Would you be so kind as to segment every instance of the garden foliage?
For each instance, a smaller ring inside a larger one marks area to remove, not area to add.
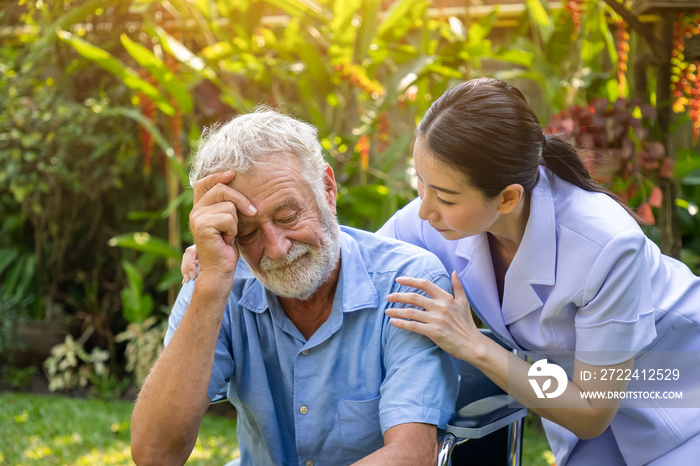
[[[127,376],[139,383],[158,354],[167,315],[180,283],[179,265],[181,250],[192,242],[187,220],[194,196],[187,184],[188,159],[203,127],[263,105],[281,109],[318,127],[320,140],[339,183],[338,214],[342,223],[375,231],[395,210],[416,196],[411,183],[410,141],[417,122],[434,100],[456,81],[492,74],[526,89],[544,125],[553,117],[551,128],[570,131],[572,140],[593,153],[594,168],[635,207],[648,205],[647,220],[658,214],[653,186],[660,175],[683,182],[685,198],[677,199],[687,260],[698,265],[700,242],[698,154],[692,146],[675,148],[676,164],[665,168],[651,107],[654,91],[632,98],[640,84],[625,70],[639,42],[601,1],[575,1],[558,10],[539,0],[525,0],[526,9],[513,28],[500,26],[498,9],[479,18],[448,16],[425,0],[254,0],[233,2],[222,0],[59,0],[52,2],[21,2],[1,13],[3,23],[19,27],[0,43],[0,95],[4,110],[0,116],[0,322],[0,348],[8,345],[13,323],[23,319],[78,322],[75,339],[87,356],[96,347],[110,352],[102,383],[117,389],[116,377]]]

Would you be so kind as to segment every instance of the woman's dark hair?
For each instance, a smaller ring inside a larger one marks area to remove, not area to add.
[[[528,196],[539,180],[539,165],[544,165],[560,178],[586,191],[604,193],[615,199],[636,219],[636,215],[614,195],[596,183],[581,160],[575,147],[557,136],[543,134],[542,128],[534,112],[518,89],[503,81],[491,78],[480,78],[467,81],[448,90],[432,104],[416,130],[416,139],[421,141],[431,153],[441,161],[460,170],[474,187],[482,191],[487,198],[492,199],[510,184],[520,184]]]

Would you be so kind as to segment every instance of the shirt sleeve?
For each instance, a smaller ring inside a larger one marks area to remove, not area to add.
[[[235,365],[232,354],[230,350],[231,346],[228,342],[230,339],[230,322],[228,308],[231,304],[229,301],[222,322],[222,327],[218,339],[215,352],[215,358],[210,379],[207,395],[211,401],[216,401],[225,398],[229,380],[233,374]],[[184,284],[179,293],[171,312],[168,323],[168,328],[164,340],[165,347],[167,346],[181,322],[190,304],[194,291],[196,279]]]
[[[629,231],[616,236],[603,248],[591,269],[583,293],[583,305],[578,311],[575,318],[576,346],[576,358],[585,363],[595,365],[610,365],[623,362],[633,357],[656,337],[655,323],[651,292],[651,267],[645,255],[647,239],[641,231]]]
[[[390,324],[387,317],[383,358],[386,371],[386,375],[380,389],[380,421],[382,434],[391,427],[405,423],[428,423],[443,429],[454,411],[458,385],[458,368],[456,360],[439,348],[429,339],[416,333],[397,328]],[[450,291],[450,282],[445,272],[431,276],[424,276],[443,289]],[[391,292],[408,291],[415,292],[415,290],[398,285]],[[391,307],[399,307],[398,303],[391,303]]]

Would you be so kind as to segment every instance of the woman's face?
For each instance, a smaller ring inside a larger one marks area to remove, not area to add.
[[[454,240],[479,234],[489,230],[499,218],[499,198],[486,199],[482,192],[471,186],[464,175],[457,169],[438,160],[427,148],[423,140],[418,138],[415,144],[413,154],[416,173],[418,180],[418,192],[422,201],[419,213],[420,218],[429,222],[445,239]]]

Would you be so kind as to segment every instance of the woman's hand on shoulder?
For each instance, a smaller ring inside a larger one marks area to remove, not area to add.
[[[182,283],[183,285],[187,282],[196,278],[198,274],[198,268],[199,264],[196,245],[194,244],[185,249],[183,255],[181,265],[181,272],[183,279]]]
[[[391,323],[396,327],[415,332],[426,336],[451,355],[468,362],[479,357],[480,345],[483,336],[474,322],[466,294],[457,273],[453,272],[451,278],[454,296],[444,290],[429,280],[404,277],[397,278],[397,282],[402,285],[422,290],[427,296],[421,294],[400,292],[391,294],[386,298],[390,302],[407,304],[414,307],[400,308],[387,308],[386,313],[391,319]]]

